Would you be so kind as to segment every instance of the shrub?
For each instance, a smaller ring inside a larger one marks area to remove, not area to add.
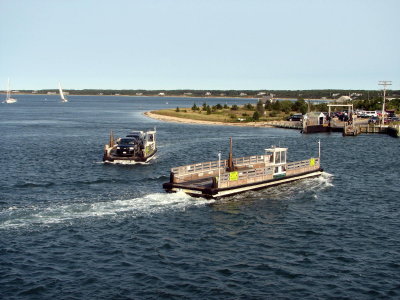
[[[278,114],[278,112],[274,110],[270,112],[269,115],[271,117],[276,117]]]
[[[178,112],[180,112],[180,110],[178,106],[175,111]]]
[[[253,117],[252,117],[254,121],[258,121],[260,118],[260,113],[257,111],[256,110],[253,114]]]
[[[281,110],[281,105],[280,101],[275,101],[271,106],[272,110],[279,111]]]
[[[254,110],[254,106],[250,103],[246,104],[245,103],[244,108],[247,110]]]
[[[233,106],[232,104],[231,110],[238,110],[238,107],[235,103]]]

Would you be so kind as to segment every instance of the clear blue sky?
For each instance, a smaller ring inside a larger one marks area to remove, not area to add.
[[[349,89],[378,89],[378,80],[393,80],[393,89],[400,89],[400,0],[171,0],[0,0],[0,89],[4,88],[7,78],[11,78],[13,89],[31,89],[56,88],[59,80],[65,89],[99,88],[122,89],[310,89],[326,88]]]

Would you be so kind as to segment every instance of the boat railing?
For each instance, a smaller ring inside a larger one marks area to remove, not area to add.
[[[237,158],[233,159],[233,161],[234,165],[238,166],[245,165],[250,165],[255,164],[264,163],[266,158],[266,161],[269,161],[269,155],[255,155],[257,156],[252,156]]]
[[[264,176],[272,175],[273,171],[273,166],[267,166],[269,167],[250,169],[241,171],[229,172],[222,174],[221,175],[220,182],[227,182],[238,181],[243,179],[256,178]]]
[[[218,170],[219,161],[212,161],[210,162],[206,162],[195,164],[188,165],[177,167],[171,169],[175,176],[181,176],[193,174],[197,173],[208,172]],[[234,158],[233,161],[234,166],[252,165],[256,164],[263,163],[265,158],[269,161],[269,155],[260,155],[256,156],[253,156],[237,158]],[[221,169],[225,170],[228,166],[228,160],[221,160],[220,165]]]
[[[313,158],[309,159],[300,161],[292,162],[286,164],[286,169],[287,171],[296,169],[303,168],[311,166],[319,166],[319,158]]]
[[[187,175],[204,172],[208,172],[218,170],[219,162],[220,161],[210,161],[212,162],[207,162],[189,165],[182,166],[170,169],[172,173],[173,172],[175,176],[182,176]],[[221,160],[220,163],[220,167],[224,169],[227,167],[227,160]]]
[[[226,187],[238,185],[245,183],[249,183],[259,181],[272,179],[274,171],[275,165],[269,165],[263,168],[257,168],[232,172],[228,172],[221,174],[219,181],[219,187]],[[311,158],[311,159],[293,162],[287,163],[284,168],[288,174],[286,175],[292,175],[291,173],[301,172],[305,172],[319,168],[319,158]]]

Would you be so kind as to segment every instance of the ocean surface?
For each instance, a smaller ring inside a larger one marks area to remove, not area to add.
[[[357,137],[343,137],[338,133],[303,135],[294,130],[166,123],[142,116],[145,111],[168,107],[201,105],[205,99],[134,97],[70,96],[68,103],[61,103],[57,96],[19,95],[17,104],[0,104],[0,299],[400,299],[400,208],[399,161],[400,140],[384,135],[361,135]],[[168,181],[170,167],[204,161],[217,160],[218,150],[227,158],[230,135],[233,139],[235,157],[259,154],[272,145],[289,147],[289,161],[304,159],[317,155],[319,138],[322,145],[322,165],[325,170],[324,176],[259,191],[246,193],[216,201],[192,198],[184,194],[165,194],[161,184]],[[106,165],[102,163],[102,151],[111,129],[119,137],[134,129],[145,130],[157,126],[159,151],[155,160],[146,165]],[[206,99],[209,104],[239,104],[250,101],[237,99]]]

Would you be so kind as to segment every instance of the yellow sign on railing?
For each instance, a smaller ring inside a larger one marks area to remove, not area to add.
[[[310,161],[309,165],[310,163],[310,166],[314,166],[315,164],[315,158],[311,158]]]
[[[230,172],[229,175],[229,181],[237,181],[239,176],[238,172],[236,171],[232,172]]]

